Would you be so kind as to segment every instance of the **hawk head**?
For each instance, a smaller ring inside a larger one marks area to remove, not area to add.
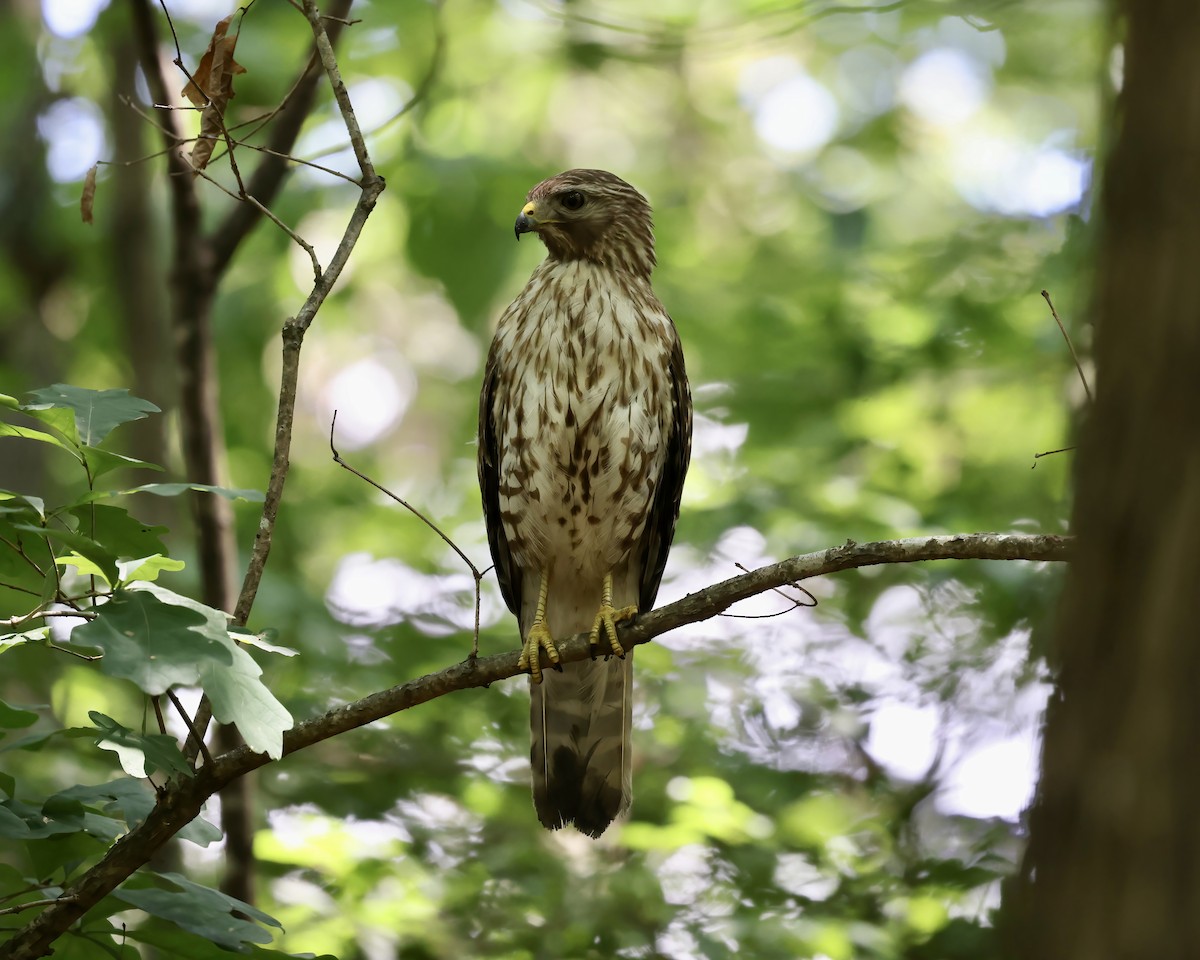
[[[606,171],[594,169],[572,169],[545,180],[532,189],[515,225],[516,236],[535,231],[544,243],[552,260],[587,260],[648,278],[655,264],[651,211],[647,199],[627,182]]]

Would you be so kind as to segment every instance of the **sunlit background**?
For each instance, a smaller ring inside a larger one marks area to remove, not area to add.
[[[481,568],[489,562],[474,477],[474,415],[490,326],[544,253],[536,242],[512,243],[511,223],[533,183],[568,166],[604,166],[638,185],[654,202],[659,250],[655,287],[680,327],[697,404],[695,452],[660,604],[759,564],[846,541],[977,530],[1062,531],[1068,511],[1069,454],[1034,461],[1034,454],[1064,446],[1083,390],[1039,291],[1048,287],[1071,324],[1083,317],[1089,218],[1104,85],[1120,83],[1097,2],[861,3],[667,3],[450,0],[449,4],[358,2],[340,48],[342,69],[376,164],[389,183],[342,282],[306,342],[289,495],[256,619],[301,655],[265,665],[273,689],[299,717],[462,659],[471,645],[473,578],[431,530],[328,461],[332,411],[342,454],[437,520]],[[598,843],[537,830],[529,800],[524,682],[453,696],[281,764],[261,779],[263,908],[284,920],[286,948],[364,957],[503,956],[985,956],[929,946],[950,932],[986,931],[1023,837],[1021,816],[1036,786],[1040,715],[1051,687],[1041,649],[1058,577],[1038,564],[875,568],[807,584],[820,605],[793,610],[791,590],[765,594],[638,650],[633,819]],[[76,225],[79,182],[94,162],[142,157],[160,268],[169,239],[162,165],[148,121],[132,144],[115,142],[113,76],[126,68],[147,112],[145,79],[120,61],[126,14],[103,0],[43,0],[36,35],[36,127],[57,231],[47,250],[74,249],[83,264],[22,310],[36,328],[0,358],[6,394],[60,379],[88,386],[124,386],[173,407],[169,353],[149,380],[122,352],[123,291],[106,286],[105,257],[119,257],[113,167],[102,167],[92,230]],[[215,317],[232,485],[262,488],[268,472],[281,323],[308,292],[311,262],[282,232],[262,225],[239,253],[224,284]],[[266,111],[285,93],[305,49],[306,22],[286,4],[258,0],[241,25],[236,119]],[[301,166],[275,211],[328,260],[356,193],[328,172]],[[295,153],[348,175],[357,172],[340,120],[324,96]],[[186,60],[195,62],[228,2],[168,0]],[[489,578],[481,602],[485,653],[515,647],[516,627]],[[39,681],[63,716],[97,693],[82,667]],[[221,848],[184,845],[185,861],[202,876],[212,870]],[[212,223],[232,201],[201,183]],[[187,517],[178,515],[173,552],[188,560]],[[433,70],[424,101],[395,120]]]

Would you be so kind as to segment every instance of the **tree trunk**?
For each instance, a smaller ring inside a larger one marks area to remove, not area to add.
[[[1025,960],[1166,960],[1200,957],[1200,569],[1200,6],[1195,0],[1124,0],[1125,78],[1115,130],[1115,146],[1105,174],[1095,306],[1096,398],[1080,441],[1074,526],[1079,544],[1061,603],[1057,631],[1059,690],[1048,711],[1040,798],[1031,819],[1031,838],[1014,905],[1015,955]]]

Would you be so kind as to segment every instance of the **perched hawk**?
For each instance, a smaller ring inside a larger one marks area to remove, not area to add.
[[[516,234],[537,232],[549,253],[501,319],[487,361],[480,405],[478,470],[492,556],[505,602],[519,619],[523,645],[520,664],[530,670],[533,790],[538,819],[551,830],[570,823],[595,838],[631,803],[631,728],[632,656],[624,657],[615,625],[653,606],[673,535],[690,454],[692,407],[681,347],[673,323],[651,288],[651,272],[655,264],[651,212],[648,201],[628,183],[605,171],[574,168],[534,187],[516,222]],[[542,651],[557,665],[556,641],[587,631],[604,659],[571,663],[543,675],[539,662]]]

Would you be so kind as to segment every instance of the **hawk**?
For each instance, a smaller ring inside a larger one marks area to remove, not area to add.
[[[574,168],[532,188],[515,225],[516,236],[536,231],[548,254],[500,320],[486,364],[480,403],[478,469],[491,552],[503,597],[519,621],[522,640],[521,668],[530,670],[533,797],[540,822],[552,830],[570,823],[596,838],[631,804],[631,727],[632,657],[621,648],[615,625],[653,607],[673,536],[691,446],[692,406],[681,347],[673,322],[653,292],[650,279],[655,259],[650,205],[636,189],[610,172]],[[584,631],[605,658],[560,665],[555,643]],[[541,652],[559,669],[542,674]]]

